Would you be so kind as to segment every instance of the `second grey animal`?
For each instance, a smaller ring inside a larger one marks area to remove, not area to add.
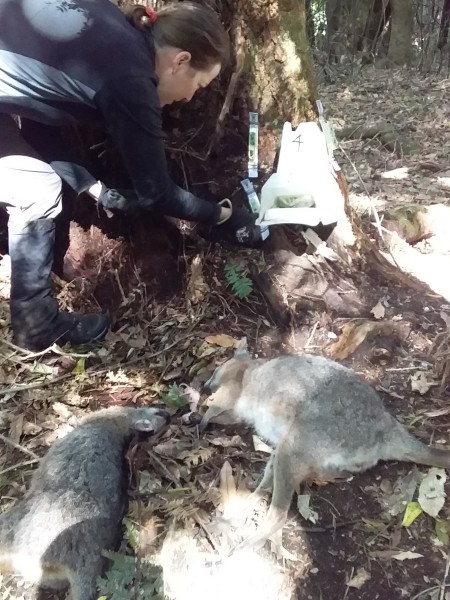
[[[310,478],[330,480],[366,470],[383,460],[408,461],[450,469],[450,451],[428,447],[416,438],[386,410],[378,394],[354,372],[331,360],[312,355],[294,356],[282,356],[271,360],[251,358],[249,353],[236,351],[235,356],[217,369],[205,386],[214,393],[212,402],[204,416],[200,428],[204,429],[209,422],[227,423],[241,421],[253,426],[259,435],[265,438],[274,448],[260,484],[249,500],[249,507],[268,491],[273,491],[271,504],[266,519],[254,536],[243,542],[242,546],[259,546],[284,524],[294,491],[302,481]]]
[[[80,425],[50,448],[33,475],[31,485],[25,496],[11,509],[0,515],[0,571],[18,573],[33,584],[59,588],[63,582],[70,585],[72,600],[91,600],[96,597],[96,580],[101,573],[104,562],[103,551],[114,547],[119,538],[121,521],[126,505],[126,475],[124,452],[126,443],[134,432],[144,432],[149,435],[157,434],[164,429],[169,419],[168,413],[155,407],[143,408],[112,407],[94,413],[85,418]]]

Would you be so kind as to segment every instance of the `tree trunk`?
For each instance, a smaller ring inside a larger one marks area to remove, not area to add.
[[[442,14],[439,33],[438,48],[441,50],[447,45],[448,41],[448,36],[450,24],[450,0],[444,0],[442,11]]]
[[[251,108],[259,112],[261,117],[267,125],[275,127],[288,118],[298,121],[312,115],[310,97],[315,94],[312,62],[306,27],[306,14],[304,2],[289,0],[279,0],[275,2],[251,2],[247,0],[237,0],[234,9],[234,38],[238,65],[243,64],[247,77],[247,90]],[[311,83],[307,86],[303,85],[305,80]]]
[[[347,55],[354,55],[360,52],[364,54],[374,53],[379,39],[383,32],[390,15],[390,5],[389,0],[361,0],[357,2],[352,2],[348,0],[331,0],[327,5],[327,28],[328,50],[330,57],[337,57]]]
[[[410,64],[412,57],[413,13],[412,4],[410,0],[391,0],[391,8],[392,12],[391,21],[391,29],[388,54],[387,58],[390,63],[394,65],[401,65]]]
[[[381,37],[385,32],[386,26],[389,21],[391,14],[391,5],[389,0],[372,0],[367,19],[365,24],[364,33],[358,41],[358,50],[366,54],[374,54],[377,49],[378,43]]]
[[[337,61],[339,57],[345,55],[347,50],[346,39],[346,25],[351,5],[351,1],[347,0],[329,0],[326,2],[327,40],[327,48],[329,57],[332,62]]]

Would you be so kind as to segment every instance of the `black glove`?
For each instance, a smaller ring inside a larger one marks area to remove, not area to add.
[[[102,190],[98,198],[98,203],[104,207],[107,211],[127,213],[127,214],[131,214],[137,211],[138,203],[136,193],[132,190],[122,190],[111,188],[102,187]]]
[[[213,226],[201,227],[198,232],[205,240],[222,243],[225,242],[236,246],[252,248],[259,247],[262,241],[260,227],[255,225],[257,216],[242,208],[234,208],[231,217],[223,223]]]

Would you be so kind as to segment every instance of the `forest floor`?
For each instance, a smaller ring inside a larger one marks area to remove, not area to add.
[[[361,274],[361,285],[370,285],[374,309],[364,320],[366,336],[361,335],[360,323],[317,311],[304,312],[287,331],[278,330],[264,299],[255,287],[245,299],[239,299],[227,281],[226,268],[261,259],[257,251],[232,251],[186,237],[179,255],[181,286],[166,286],[163,269],[155,284],[166,292],[155,296],[139,279],[131,290],[121,288],[114,329],[95,347],[71,349],[55,347],[43,353],[28,353],[13,345],[9,325],[9,266],[6,251],[0,262],[0,428],[2,435],[0,461],[0,489],[2,510],[13,504],[27,490],[35,463],[52,443],[67,433],[86,411],[114,404],[139,405],[163,401],[174,416],[170,429],[156,446],[141,444],[128,452],[133,474],[125,540],[119,552],[131,556],[128,563],[117,559],[98,589],[110,599],[161,598],[161,589],[171,599],[301,600],[448,600],[450,596],[450,506],[443,497],[438,515],[432,516],[419,508],[419,486],[430,469],[403,463],[383,463],[367,472],[336,483],[313,482],[301,491],[303,503],[299,509],[295,498],[283,536],[283,549],[268,546],[260,552],[244,551],[225,556],[245,530],[229,531],[216,519],[255,486],[267,460],[267,446],[245,427],[212,427],[202,436],[188,414],[197,411],[198,397],[192,392],[187,400],[182,383],[197,391],[219,363],[230,357],[239,340],[246,336],[251,351],[260,357],[272,357],[284,352],[321,354],[338,359],[358,373],[377,389],[390,410],[419,438],[440,447],[450,447],[450,388],[447,384],[450,344],[450,230],[441,223],[434,235],[407,247],[407,269],[428,282],[431,292],[422,296],[383,281],[378,286]],[[374,208],[381,219],[392,206],[449,204],[450,188],[446,188],[450,139],[449,80],[402,71],[388,72],[371,69],[320,87],[327,118],[338,128],[390,124],[396,133],[397,144],[387,146],[379,139],[342,140],[336,156],[349,182],[351,203],[361,216],[366,230],[377,244],[379,231],[372,225]],[[57,280],[62,305],[92,307],[99,300],[76,295],[73,286]],[[1,599],[27,597],[27,589],[5,575],[0,586]],[[92,281],[102,266],[93,262],[90,266]],[[260,514],[247,525],[252,529]]]

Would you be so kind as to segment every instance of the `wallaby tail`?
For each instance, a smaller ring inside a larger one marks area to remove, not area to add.
[[[426,447],[428,446],[423,446],[423,447],[413,452],[409,452],[407,456],[407,460],[413,462],[424,465],[442,468],[450,470],[450,451],[445,449]]]

